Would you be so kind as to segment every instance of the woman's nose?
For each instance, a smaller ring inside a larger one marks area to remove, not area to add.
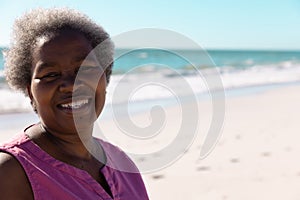
[[[62,92],[71,92],[75,90],[76,90],[76,88],[80,86],[81,83],[79,79],[76,79],[76,75],[78,74],[70,73],[63,75],[61,81],[59,88],[59,91]]]

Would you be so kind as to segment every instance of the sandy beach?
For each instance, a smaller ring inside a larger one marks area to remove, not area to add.
[[[298,156],[300,149],[298,137],[300,105],[300,86],[295,85],[281,87],[258,93],[247,94],[240,96],[231,96],[226,98],[226,117],[221,137],[213,151],[204,159],[199,159],[201,147],[210,122],[211,109],[210,103],[204,100],[199,102],[199,106],[201,126],[193,143],[183,156],[174,163],[158,171],[142,174],[151,199],[156,200],[166,199],[179,200],[198,200],[202,199],[209,200],[229,200],[278,199],[300,199],[300,160]],[[126,151],[145,153],[145,159],[148,159],[146,154],[171,142],[177,129],[177,117],[180,109],[172,107],[166,110],[167,115],[165,129],[162,133],[170,133],[155,136],[149,141],[138,141],[134,144],[118,137],[119,130],[114,124],[114,120],[100,120],[99,124],[104,133],[115,133],[109,136],[116,144],[120,143],[122,148]],[[16,114],[12,115],[1,115],[1,128],[0,142],[4,141],[23,128],[14,125],[10,126],[8,124],[13,123],[13,119],[24,114]],[[147,114],[138,114],[132,118],[137,123],[142,123],[150,119]],[[35,119],[31,113],[27,125]],[[140,160],[141,163],[149,160]]]
[[[294,86],[275,89],[261,93],[229,98],[226,99],[226,119],[221,138],[213,151],[209,156],[202,160],[198,159],[202,141],[201,137],[198,138],[190,149],[181,159],[171,166],[155,173],[145,175],[147,186],[150,193],[151,199],[156,199],[223,200],[227,199],[234,200],[273,199],[271,200],[287,199],[291,200],[300,198],[300,193],[298,187],[300,183],[300,159],[298,159],[298,155],[300,148],[298,139],[300,104],[299,86]],[[200,103],[201,106],[206,103]]]

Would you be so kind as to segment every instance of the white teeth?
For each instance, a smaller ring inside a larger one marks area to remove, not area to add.
[[[66,108],[77,109],[88,103],[88,102],[87,98],[86,100],[81,100],[75,101],[71,103],[65,104],[61,104],[61,107]]]

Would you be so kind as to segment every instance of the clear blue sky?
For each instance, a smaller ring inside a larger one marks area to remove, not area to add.
[[[12,0],[0,0],[0,46],[7,46],[9,43],[9,36],[14,19],[26,11],[36,7],[41,7],[66,6],[77,9],[83,12],[100,24],[113,36],[128,31],[141,28],[160,28],[172,30],[182,34],[190,38],[206,49],[296,49],[300,50],[300,0],[251,0],[184,0],[173,1],[153,0],[149,1],[133,0],[111,0],[107,1],[97,0],[88,1],[70,0],[26,0],[22,1]]]

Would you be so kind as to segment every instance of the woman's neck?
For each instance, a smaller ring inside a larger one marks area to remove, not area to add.
[[[30,136],[33,141],[37,143],[40,147],[44,149],[51,148],[50,151],[54,152],[55,148],[57,152],[69,157],[78,158],[78,159],[87,160],[92,159],[92,155],[90,151],[94,151],[95,147],[95,142],[92,136],[92,129],[78,132],[70,133],[61,133],[50,129],[41,123],[37,124],[39,125],[33,126],[30,130]]]

